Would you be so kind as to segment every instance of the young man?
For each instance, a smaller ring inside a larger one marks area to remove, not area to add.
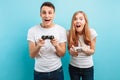
[[[62,27],[61,26],[54,23],[53,21],[55,14],[55,9],[54,5],[50,2],[45,2],[41,5],[40,10],[40,14],[42,21],[43,22],[38,25],[36,25],[29,29],[28,34],[27,40],[29,41],[29,48],[30,56],[33,58],[35,58],[34,76],[34,80],[64,80],[63,70],[62,68],[61,57],[64,56],[66,48],[66,43],[67,39],[66,34],[66,30]]]

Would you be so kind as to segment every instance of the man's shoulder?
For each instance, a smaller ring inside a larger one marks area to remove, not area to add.
[[[55,24],[55,26],[59,29],[65,30],[66,29],[62,26],[58,24]]]

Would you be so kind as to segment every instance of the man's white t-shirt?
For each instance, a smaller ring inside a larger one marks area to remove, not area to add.
[[[56,51],[55,47],[51,44],[49,39],[46,39],[45,42],[44,46],[40,48],[39,55],[40,56],[35,57],[35,64],[34,69],[39,72],[50,72],[55,70],[61,67],[62,65],[60,57],[56,55]],[[29,41],[36,42],[39,40],[37,39],[41,39],[41,36],[46,35],[48,36],[53,35],[56,40],[57,38],[58,43],[62,43],[67,41],[66,32],[66,30],[62,27],[59,25],[55,24],[54,27],[50,28],[43,28],[39,25],[37,25],[29,29],[28,32],[27,40]]]

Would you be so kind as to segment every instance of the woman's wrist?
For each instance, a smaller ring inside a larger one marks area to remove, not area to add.
[[[90,50],[86,51],[87,55],[91,55],[95,52],[94,51],[93,49],[88,49]]]

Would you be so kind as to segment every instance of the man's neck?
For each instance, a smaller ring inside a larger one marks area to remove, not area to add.
[[[49,25],[45,25],[41,23],[41,25],[40,23],[41,27],[46,28],[51,28],[56,24],[53,23]]]

